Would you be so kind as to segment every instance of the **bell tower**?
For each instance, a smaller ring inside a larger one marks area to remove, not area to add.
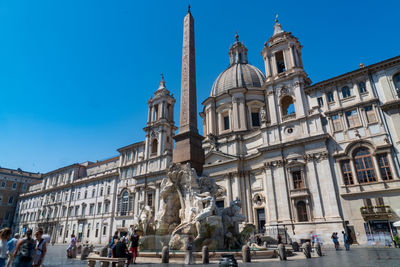
[[[147,124],[144,130],[146,132],[145,149],[145,158],[148,159],[168,154],[172,155],[174,133],[177,129],[174,123],[174,105],[176,100],[166,87],[163,75],[161,75],[161,80],[158,88],[148,102],[148,119]]]
[[[308,115],[308,111],[306,99],[303,89],[312,82],[304,70],[301,54],[302,47],[298,39],[289,32],[284,31],[276,16],[273,34],[265,44],[261,54],[264,60],[265,66],[266,81],[264,84],[269,96],[270,109],[271,119],[271,123],[281,122],[289,119],[302,117]],[[275,109],[274,103],[278,103],[279,109]],[[274,111],[278,110],[278,114]]]

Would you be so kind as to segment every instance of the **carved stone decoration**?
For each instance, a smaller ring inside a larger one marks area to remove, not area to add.
[[[263,108],[261,108],[260,113],[261,118],[261,122],[265,123],[266,121],[267,123],[267,114],[265,109]]]
[[[156,139],[158,138],[158,132],[153,130],[153,132],[152,130],[150,134],[151,138]]]
[[[212,151],[218,151],[219,149],[219,144],[217,140],[218,140],[217,136],[211,133],[210,133],[207,135],[211,148]]]
[[[279,97],[281,97],[285,95],[291,95],[291,91],[288,87],[284,86],[280,88],[279,91]]]
[[[194,245],[199,250],[204,244],[208,245],[210,249],[222,249],[226,247],[225,236],[228,230],[233,239],[239,240],[238,223],[245,220],[245,216],[240,214],[240,200],[231,203],[231,206],[225,209],[219,215],[216,208],[216,197],[225,195],[226,189],[216,184],[214,179],[207,177],[202,177],[198,178],[194,169],[189,164],[183,165],[179,164],[175,164],[170,167],[166,178],[163,179],[160,188],[160,209],[156,216],[157,235],[170,236],[169,243],[171,249],[177,249],[181,250],[185,248],[187,236],[195,236]],[[237,247],[242,244],[238,241],[235,242],[239,244],[234,246]],[[144,220],[148,217],[144,215]]]
[[[261,193],[256,193],[253,197],[252,199],[253,203],[257,206],[262,206],[265,202],[265,198],[263,194]]]

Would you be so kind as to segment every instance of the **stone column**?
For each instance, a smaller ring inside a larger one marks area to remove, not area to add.
[[[267,216],[267,220],[269,224],[275,223],[277,222],[276,205],[276,195],[271,166],[265,168],[265,172],[264,183],[265,187],[264,190],[266,198]]]
[[[240,189],[241,187],[239,177],[238,178],[239,174],[237,173],[235,174],[234,174],[235,190],[233,190],[233,194],[236,192],[236,196],[233,195],[234,200],[235,198],[236,200],[236,197],[240,198],[241,202],[243,203],[244,199],[242,199],[242,197]],[[243,206],[243,205],[242,203],[242,208]],[[243,210],[243,208],[241,209]]]
[[[352,158],[349,160],[352,173],[353,177],[353,180],[354,184],[359,184],[359,183],[356,170],[354,163],[354,161]],[[343,178],[341,167],[339,165],[339,169],[341,173],[342,180],[342,184],[344,183]]]
[[[247,118],[246,114],[245,107],[244,99],[240,98],[239,101],[239,111],[240,117],[239,115],[240,123],[240,130],[246,130],[247,128]]]
[[[135,190],[135,198],[134,213],[136,215],[138,215],[139,209],[139,193],[140,193],[139,189],[140,191],[139,187],[136,187]]]
[[[295,60],[294,58],[292,45],[289,46],[289,51],[291,62],[292,63],[291,68],[295,68],[296,67]]]
[[[279,221],[290,221],[290,209],[288,201],[288,195],[286,183],[286,177],[284,167],[282,163],[283,162],[278,162],[278,163],[274,169],[274,175],[273,173],[276,188],[277,194],[280,197],[277,197],[277,206],[279,207],[278,218]]]
[[[232,192],[232,181],[231,174],[228,174],[227,179],[227,190],[228,206],[229,204],[233,199]]]
[[[317,165],[318,169],[318,173],[322,175],[323,173],[324,180],[320,183],[321,193],[323,193],[324,199],[323,197],[323,202],[325,213],[325,217],[337,219],[340,219],[339,208],[339,204],[336,197],[335,187],[333,181],[332,169],[331,168],[328,160],[329,155],[327,151],[326,154],[320,154]]]
[[[250,176],[250,172],[246,172],[245,176],[244,177],[246,189],[247,208],[247,210],[249,218],[248,219],[250,223],[254,223],[253,211],[252,204],[252,196],[251,189]]]
[[[273,125],[277,123],[276,105],[275,99],[274,96],[274,92],[272,91],[270,91],[266,94],[268,94],[268,105],[270,117],[271,124]]]
[[[315,215],[315,220],[323,220],[324,214],[323,215],[321,195],[320,188],[319,188],[321,185],[319,179],[317,169],[316,171],[314,163],[315,164],[313,159],[309,159],[307,163],[308,172],[309,180],[310,180],[309,187],[311,195],[313,199]],[[324,192],[324,195],[329,193],[328,192]],[[319,174],[323,174],[326,172],[322,172]]]
[[[155,196],[155,210],[154,214],[156,214],[157,213],[159,209],[160,197],[160,184],[157,183],[156,185]]]
[[[240,117],[238,107],[237,99],[234,97],[232,97],[233,117],[234,115],[233,125],[233,129],[235,130],[239,130],[240,128]]]
[[[383,181],[383,179],[382,175],[380,171],[378,162],[376,158],[376,155],[371,155],[372,159],[373,159],[373,163],[375,167],[375,171],[378,179],[376,180],[380,181]]]
[[[210,114],[211,126],[211,131],[213,134],[217,134],[217,127],[215,114],[216,114],[215,110],[214,103],[212,103]]]

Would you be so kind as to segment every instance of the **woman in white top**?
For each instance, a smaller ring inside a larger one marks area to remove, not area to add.
[[[41,228],[40,228],[35,232],[36,242],[35,253],[33,259],[33,263],[32,267],[40,267],[43,262],[44,257],[46,253],[46,242],[44,238],[42,238],[43,233],[43,229]]]
[[[6,262],[8,249],[8,239],[9,239],[11,235],[11,231],[9,228],[5,228],[1,230],[0,231],[0,267],[4,267],[6,266]]]

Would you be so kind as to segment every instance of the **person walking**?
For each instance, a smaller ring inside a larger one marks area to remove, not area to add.
[[[14,265],[14,263],[15,259],[14,254],[18,240],[19,240],[20,236],[19,234],[15,234],[13,238],[8,241],[8,246],[9,256],[7,264],[7,267],[15,266]]]
[[[350,241],[347,234],[343,231],[342,230],[344,244],[346,251],[349,251],[350,249]]]
[[[14,254],[15,260],[15,267],[31,267],[35,250],[35,246],[36,246],[34,239],[32,237],[32,229],[28,229],[26,232],[26,237],[18,241],[17,244]]]
[[[67,249],[67,254],[68,258],[72,258],[73,254],[72,256],[72,250],[76,245],[76,239],[74,233],[73,235],[72,233],[71,238],[69,245]]]
[[[136,264],[136,259],[138,255],[139,236],[137,233],[137,230],[134,230],[134,232],[131,237],[131,245],[130,250],[132,254],[133,258],[133,264]]]
[[[334,244],[335,249],[338,250],[339,250],[339,242],[338,237],[336,232],[334,232],[331,237],[332,240]]]
[[[33,260],[33,267],[40,267],[43,262],[46,252],[46,242],[44,238],[43,237],[43,229],[41,228],[39,228],[35,233],[36,242],[35,253]]]
[[[0,267],[5,267],[6,265],[7,256],[8,248],[8,239],[9,239],[11,235],[11,231],[9,228],[5,228],[0,231]]]

